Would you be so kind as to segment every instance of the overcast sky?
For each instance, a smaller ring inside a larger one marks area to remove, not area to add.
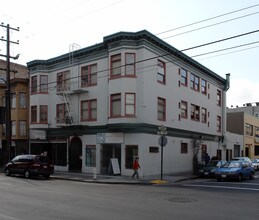
[[[253,102],[259,102],[259,32],[255,32],[259,29],[259,0],[253,0],[145,0],[46,0],[42,1],[30,0],[23,1],[19,0],[10,0],[1,2],[0,13],[0,21],[13,27],[20,27],[20,31],[11,31],[11,41],[19,41],[19,45],[11,44],[11,56],[21,53],[17,62],[24,65],[28,62],[37,59],[49,59],[69,52],[70,45],[75,44],[82,48],[90,46],[103,41],[103,37],[121,31],[135,32],[145,29],[180,50],[236,36],[243,35],[243,36],[183,52],[224,78],[226,74],[230,72],[230,88],[227,93],[227,106],[241,106],[246,103]],[[0,54],[6,54],[6,43],[0,40]],[[6,30],[0,27],[0,36],[6,37]],[[254,34],[242,35],[254,31]],[[207,54],[200,56],[196,55]]]

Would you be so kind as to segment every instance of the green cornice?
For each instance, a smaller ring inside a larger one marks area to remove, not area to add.
[[[102,126],[85,126],[81,125],[75,126],[70,126],[59,128],[51,129],[47,129],[47,138],[52,139],[56,137],[61,137],[66,138],[71,136],[94,135],[98,133],[103,133],[122,132],[126,134],[129,133],[134,133],[157,134],[158,126],[149,124],[141,123],[136,124],[130,123],[119,123],[117,124],[109,124]],[[167,128],[167,136],[177,137],[181,138],[200,139],[206,140],[213,141],[217,140],[219,136],[211,135],[203,133],[185,130],[172,128]]]

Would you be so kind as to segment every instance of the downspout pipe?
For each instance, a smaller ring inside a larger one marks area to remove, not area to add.
[[[226,148],[227,143],[226,130],[227,119],[226,114],[226,107],[227,109],[226,102],[226,93],[230,87],[230,73],[227,73],[226,75],[226,79],[223,91],[222,104],[222,123],[223,121],[222,126],[222,146],[223,144]],[[228,159],[227,157],[226,159]]]

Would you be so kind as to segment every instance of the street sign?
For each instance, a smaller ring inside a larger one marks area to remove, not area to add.
[[[160,136],[158,140],[158,144],[162,147],[166,146],[168,142],[167,137],[165,136]]]

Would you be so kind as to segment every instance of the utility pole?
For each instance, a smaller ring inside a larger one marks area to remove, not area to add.
[[[14,59],[18,59],[19,55],[18,55],[15,57],[10,56],[10,43],[19,44],[19,41],[15,42],[11,41],[10,38],[10,30],[19,31],[19,28],[13,28],[8,25],[10,24],[4,25],[4,23],[2,23],[1,22],[0,27],[6,28],[6,33],[7,31],[6,38],[5,40],[3,36],[0,40],[3,41],[5,41],[7,46],[6,49],[6,55],[4,55],[0,54],[0,56],[2,56],[6,57],[6,66],[7,64],[6,71],[6,82],[5,80],[6,88],[6,144],[7,160],[8,162],[11,158],[11,134],[12,136],[11,127],[11,94],[10,75],[10,58]]]

